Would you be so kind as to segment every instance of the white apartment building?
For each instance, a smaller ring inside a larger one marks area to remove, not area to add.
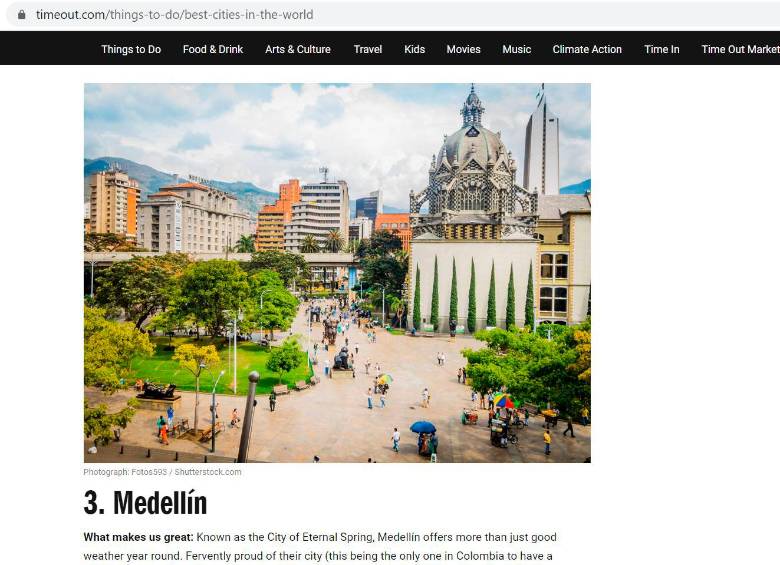
[[[285,227],[285,250],[289,251],[298,252],[302,241],[308,235],[312,235],[319,244],[323,244],[329,232],[337,229],[340,233],[343,241],[347,242],[349,231],[349,191],[346,181],[340,180],[336,182],[324,182],[301,185],[301,200],[292,205],[292,219]]]
[[[224,252],[234,245],[242,235],[254,236],[255,226],[251,216],[239,209],[235,196],[199,182],[184,182],[162,188],[156,193],[150,195],[148,200],[138,205],[138,245],[151,251],[193,253]]]
[[[364,216],[355,218],[349,220],[349,233],[348,242],[359,241],[370,238],[373,231],[374,223],[371,217]]]

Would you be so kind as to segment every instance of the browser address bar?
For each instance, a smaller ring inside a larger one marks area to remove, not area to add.
[[[720,2],[698,1],[657,3],[652,1],[618,2],[562,0],[532,1],[476,1],[472,0],[426,1],[343,1],[309,0],[302,2],[102,2],[19,2],[11,4],[7,11],[7,23],[14,28],[150,29],[157,28],[233,28],[272,29],[304,27],[382,29],[394,28],[441,29],[616,29],[777,29],[780,25],[780,4],[775,2]]]

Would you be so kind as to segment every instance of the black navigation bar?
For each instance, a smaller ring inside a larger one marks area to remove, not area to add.
[[[131,32],[101,31],[0,31],[0,65],[101,65],[124,64],[153,65],[287,65],[314,64],[347,65],[730,65],[780,65],[780,32],[712,31],[527,31],[418,31],[404,32],[272,31],[135,31]]]

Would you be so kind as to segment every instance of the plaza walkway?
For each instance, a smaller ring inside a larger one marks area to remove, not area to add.
[[[394,336],[383,330],[378,331],[377,343],[370,343],[365,332],[353,325],[327,353],[331,366],[335,353],[349,337],[350,352],[360,351],[355,355],[356,378],[345,372],[332,379],[324,378],[323,367],[326,353],[320,349],[315,370],[322,382],[307,390],[277,397],[276,412],[270,412],[267,396],[259,396],[253,426],[249,459],[273,462],[310,462],[316,454],[322,462],[365,462],[370,458],[379,462],[424,462],[428,459],[417,455],[416,436],[408,427],[417,420],[427,420],[436,424],[439,441],[439,462],[581,462],[590,456],[590,429],[575,424],[576,439],[562,437],[563,424],[553,431],[552,455],[544,456],[543,418],[532,418],[530,428],[518,431],[519,445],[503,449],[490,445],[486,410],[480,410],[478,426],[463,426],[460,420],[462,408],[471,406],[470,389],[457,381],[457,369],[467,364],[459,352],[464,348],[479,348],[481,343],[469,337],[424,337]],[[140,409],[132,423],[122,434],[122,443],[204,454],[210,445],[189,440],[172,440],[169,448],[162,447],[156,440],[155,413]],[[378,395],[374,395],[374,409],[368,410],[366,395],[373,382],[376,362],[394,379],[386,399],[386,408],[380,408]],[[229,428],[216,437],[217,455],[236,457],[241,430]],[[236,406],[243,417],[245,397],[218,396],[220,418],[227,423],[232,409]],[[176,416],[192,417],[195,394],[184,392],[182,396],[182,407]],[[293,332],[304,336],[302,342],[309,343],[302,309],[293,326]],[[201,395],[201,428],[208,425],[210,396]],[[391,436],[396,426],[401,434],[400,453],[393,452]],[[422,391],[427,387],[431,395],[430,408],[421,407]],[[319,341],[322,335],[321,324],[313,324],[312,337]],[[439,367],[436,357],[438,352],[445,353],[445,364]],[[120,403],[131,393],[120,393],[111,401]],[[370,374],[366,376],[364,363],[372,362]]]

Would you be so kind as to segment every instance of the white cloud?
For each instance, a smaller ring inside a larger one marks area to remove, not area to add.
[[[381,187],[387,204],[406,207],[410,189],[417,191],[425,186],[431,155],[439,150],[443,134],[455,131],[460,126],[459,107],[469,90],[457,85],[418,96],[404,94],[403,87],[384,88],[370,85],[325,85],[309,84],[300,86],[282,85],[257,85],[253,92],[248,85],[88,85],[86,90],[85,127],[85,150],[88,158],[108,155],[128,158],[168,172],[187,173],[222,180],[244,180],[273,191],[291,176],[308,181],[319,180],[318,167],[328,164],[332,178],[348,180],[353,199]],[[551,106],[561,119],[561,182],[579,182],[590,175],[590,102],[588,85],[557,85],[547,88]],[[502,131],[502,138],[521,164],[526,122],[535,104],[533,85],[491,85],[479,93],[487,110],[484,121],[486,127]],[[409,92],[425,92],[425,85],[409,85]],[[185,143],[193,138],[201,143]]]

